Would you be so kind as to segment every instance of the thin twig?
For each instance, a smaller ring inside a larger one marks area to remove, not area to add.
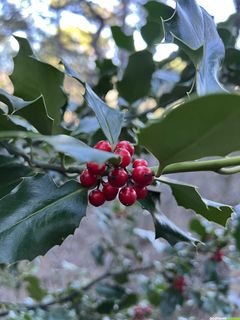
[[[1,142],[1,144],[9,153],[13,155],[22,157],[28,164],[31,168],[38,168],[46,170],[56,171],[61,173],[63,174],[67,174],[80,173],[84,170],[80,166],[78,167],[68,167],[66,168],[61,165],[47,163],[45,162],[35,160],[30,157],[22,150],[14,146],[7,143]]]
[[[57,299],[51,301],[46,303],[41,303],[32,305],[22,304],[15,304],[13,305],[17,307],[15,311],[19,312],[23,309],[30,310],[34,310],[41,309],[45,310],[52,306],[56,304],[61,304],[73,301],[76,298],[81,295],[82,292],[85,292],[89,290],[95,285],[101,281],[108,278],[113,277],[120,275],[124,273],[128,274],[128,275],[151,270],[154,268],[154,264],[151,264],[146,266],[134,268],[135,269],[124,270],[116,272],[106,272],[92,280],[87,284],[78,290],[73,292],[70,294],[64,297]],[[0,313],[0,317],[3,317],[9,314],[10,310],[7,310]],[[9,306],[14,304],[13,303],[7,302],[0,302],[0,306],[1,305]]]

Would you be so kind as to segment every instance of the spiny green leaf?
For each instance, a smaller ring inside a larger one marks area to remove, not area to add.
[[[191,100],[181,105],[170,108],[157,120],[142,130],[138,136],[140,144],[146,147],[159,160],[163,173],[165,168],[168,164],[198,159],[211,156],[225,156],[232,152],[240,150],[240,128],[239,124],[240,116],[240,96],[237,95],[215,94]],[[152,137],[158,137],[156,140]]]
[[[65,63],[64,63],[66,74],[74,78],[80,82],[85,88],[85,93],[84,97],[89,107],[94,111],[100,126],[102,130],[106,137],[113,146],[118,142],[118,138],[121,132],[122,127],[123,123],[123,113],[116,109],[111,108],[104,103],[95,93],[88,84],[84,83],[80,78],[77,72],[71,68]]]
[[[19,45],[19,52],[14,58],[14,70],[10,77],[14,87],[14,95],[25,100],[32,100],[36,99],[40,96],[43,95],[47,110],[48,113],[53,120],[54,118],[54,132],[59,132],[59,127],[61,119],[61,109],[66,103],[66,96],[63,92],[62,88],[63,86],[64,74],[52,66],[46,63],[39,61],[35,56],[26,38],[15,37]]]
[[[171,221],[162,213],[156,213],[152,215],[155,228],[155,235],[156,239],[160,238],[160,237],[165,239],[168,241],[170,245],[174,245],[178,242],[180,241],[189,242],[193,243],[195,245],[200,241],[193,237],[188,232],[181,229]]]
[[[56,245],[60,245],[67,236],[73,233],[78,226],[86,211],[87,203],[87,190],[82,188],[76,181],[70,181],[66,183],[61,187],[57,187],[51,179],[46,175],[39,175],[29,178],[25,178],[18,188],[15,192],[6,196],[0,200],[0,263],[12,263],[16,261],[25,259],[32,260],[37,256],[45,254],[49,249]]]
[[[225,226],[227,221],[231,216],[233,212],[233,208],[230,206],[212,201],[207,199],[202,198],[198,191],[196,186],[195,186],[164,177],[162,177],[158,180],[168,185],[169,185],[176,200],[179,205],[187,209],[194,210],[196,213],[201,215],[208,220],[219,224]]]
[[[169,42],[175,41],[189,56],[195,65],[197,72],[197,76],[196,85],[198,94],[203,95],[208,93],[225,91],[218,80],[218,73],[221,62],[224,56],[224,46],[220,37],[217,31],[216,26],[212,18],[204,9],[199,6],[195,0],[178,0],[177,3],[175,13],[171,18],[165,21],[166,39]]]
[[[4,197],[6,195],[13,189],[21,182],[21,178],[26,176],[31,173],[31,169],[18,162],[17,161],[17,160],[12,157],[3,155],[0,155],[0,182],[1,180],[0,187],[0,198]]]
[[[0,131],[0,140],[4,140],[13,138],[26,139],[30,139],[38,141],[42,141],[49,144],[53,147],[55,151],[65,154],[80,162],[92,162],[103,163],[107,161],[117,164],[119,161],[119,157],[112,153],[107,152],[95,149],[90,147],[81,141],[73,137],[65,135],[46,136],[35,133],[30,132],[16,131]]]
[[[32,101],[25,101],[20,98],[11,95],[4,90],[0,89],[0,101],[4,102],[8,107],[9,113],[23,117],[41,133],[44,134],[51,134],[52,130],[53,120],[48,116],[43,96],[41,96]]]
[[[154,191],[149,191],[147,196],[144,200],[140,200],[139,202],[143,208],[147,210],[151,213],[153,220],[155,228],[155,238],[157,239],[161,237],[167,240],[171,245],[175,245],[175,244],[180,241],[190,242],[195,244],[199,241],[191,236],[188,232],[182,230],[166,217],[159,209],[160,196],[160,192]]]

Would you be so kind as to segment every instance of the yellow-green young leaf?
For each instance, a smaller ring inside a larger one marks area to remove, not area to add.
[[[33,177],[25,178],[15,192],[6,196],[0,200],[0,263],[11,263],[24,259],[33,260],[36,256],[45,254],[49,249],[56,245],[60,245],[67,236],[73,233],[75,229],[79,226],[81,220],[85,215],[87,204],[87,190],[82,188],[76,181],[70,181],[59,187],[46,175],[38,175]]]
[[[37,98],[41,95],[43,95],[47,110],[47,112],[54,121],[54,132],[59,132],[59,126],[61,119],[61,109],[66,103],[67,99],[62,89],[63,85],[64,75],[61,71],[46,63],[39,61],[35,56],[26,38],[15,37],[19,45],[19,52],[14,58],[14,67],[13,72],[10,77],[14,87],[14,95],[25,100],[33,100]],[[40,109],[38,107],[35,112]]]
[[[171,189],[174,196],[179,206],[189,209],[194,210],[196,213],[201,215],[208,220],[219,224],[225,226],[228,220],[233,212],[233,208],[230,206],[212,201],[201,197],[198,191],[196,186],[195,186],[164,177],[162,177],[158,180],[168,185]]]
[[[240,128],[239,124],[240,118],[240,96],[227,94],[215,94],[191,100],[181,105],[166,110],[160,118],[141,131],[138,136],[140,144],[146,147],[159,161],[163,173],[166,166],[173,163],[195,160],[205,157],[214,156],[225,156],[232,152],[240,150]]]

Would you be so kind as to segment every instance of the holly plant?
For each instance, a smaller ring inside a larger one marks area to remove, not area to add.
[[[0,210],[0,264],[11,264],[23,260],[32,260],[39,255],[43,255],[55,245],[59,245],[79,227],[88,207],[104,207],[107,202],[118,198],[117,203],[131,213],[134,203],[138,208],[138,214],[145,210],[151,214],[155,228],[155,238],[165,238],[172,246],[180,242],[188,242],[193,246],[202,246],[204,239],[196,238],[180,228],[163,213],[159,204],[160,194],[164,198],[161,186],[166,185],[170,188],[178,206],[190,209],[207,220],[224,227],[236,212],[236,207],[223,203],[219,203],[201,196],[196,186],[171,179],[171,173],[210,171],[220,174],[231,174],[239,172],[240,154],[240,96],[235,91],[237,66],[233,67],[229,81],[229,51],[240,53],[224,36],[229,32],[229,23],[221,25],[218,30],[211,16],[193,0],[178,0],[175,10],[164,4],[154,1],[147,2],[144,6],[146,13],[146,23],[140,31],[148,46],[146,50],[136,51],[129,44],[129,38],[118,26],[112,27],[112,34],[117,46],[126,52],[127,63],[118,74],[112,61],[106,59],[96,64],[101,75],[98,85],[90,85],[82,80],[81,75],[60,58],[59,65],[53,66],[40,60],[34,53],[27,39],[15,36],[20,49],[13,59],[14,65],[10,78],[14,89],[13,95],[1,88],[0,93]],[[178,44],[179,51],[159,63],[153,60],[154,43],[161,42]],[[161,90],[160,71],[170,72],[170,66],[179,58],[185,67],[178,72],[176,83]],[[65,81],[74,81],[83,102],[76,106],[64,88]],[[180,274],[169,278],[170,290],[177,290],[181,296],[185,286],[185,278]],[[103,101],[107,93],[112,88],[118,92],[118,107],[110,107]],[[142,102],[153,97],[157,104],[141,111]],[[143,319],[136,314],[144,313],[147,317],[151,309],[136,309],[134,319]],[[222,251],[216,251],[213,257],[214,262],[222,260]],[[221,65],[226,53],[226,59],[221,70]],[[148,33],[153,26],[156,32]],[[66,120],[70,114],[71,122]]]

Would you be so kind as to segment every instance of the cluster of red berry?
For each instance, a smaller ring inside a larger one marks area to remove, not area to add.
[[[132,320],[145,320],[146,318],[147,317],[151,315],[153,310],[152,309],[152,308],[148,306],[146,307],[136,306],[134,309],[134,314]]]
[[[129,141],[120,141],[115,148],[114,153],[120,156],[121,162],[116,166],[112,166],[107,163],[100,165],[94,162],[87,163],[87,168],[80,174],[80,182],[82,186],[89,188],[97,187],[89,193],[89,201],[92,205],[97,207],[102,205],[106,200],[110,201],[118,197],[121,203],[126,206],[133,205],[137,199],[144,199],[147,195],[148,191],[146,187],[153,182],[153,174],[146,160],[142,159],[133,160],[131,174],[126,168],[131,164],[134,151],[134,147]],[[112,152],[111,146],[108,141],[101,140],[93,147],[103,151]]]

